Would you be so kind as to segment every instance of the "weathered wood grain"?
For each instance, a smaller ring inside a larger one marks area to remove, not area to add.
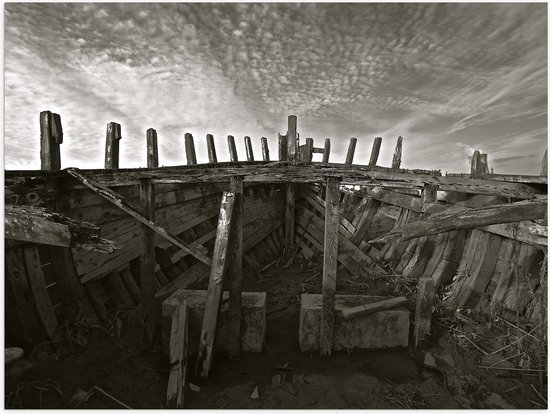
[[[373,142],[373,144],[370,156],[369,163],[370,166],[375,166],[377,163],[379,155],[382,142],[382,138],[380,137],[376,137]]]
[[[251,139],[249,136],[245,136],[244,138],[247,161],[254,161],[254,157]]]
[[[172,322],[170,336],[170,371],[167,389],[167,402],[166,406],[169,408],[183,408],[185,401],[185,394],[187,386],[187,365],[188,343],[188,312],[186,300],[183,300],[172,314]]]
[[[208,153],[209,163],[214,164],[218,163],[215,145],[213,136],[212,134],[208,134],[206,135],[207,147]]]
[[[356,147],[357,142],[357,138],[350,138],[350,140],[346,156],[345,163],[347,165],[352,165]]]
[[[393,154],[392,163],[392,168],[393,170],[397,170],[399,169],[401,164],[402,148],[402,143],[403,139],[400,135],[397,140],[396,146]]]
[[[238,162],[238,156],[234,138],[232,135],[228,135],[227,139],[228,141],[228,146],[230,157],[231,162]]]
[[[109,122],[107,125],[106,134],[105,157],[105,169],[110,169],[115,170],[119,168],[119,148],[121,136],[121,128],[120,124],[113,122]]]
[[[158,146],[157,133],[155,129],[149,128],[146,132],[147,154],[147,168],[158,168]]]
[[[40,149],[41,169],[47,171],[57,171],[61,169],[60,149],[59,145],[62,141],[62,134],[55,134],[54,115],[58,114],[53,114],[49,111],[44,111],[40,113],[40,132],[41,136],[40,140],[41,144]],[[61,123],[59,119],[59,128],[61,128]]]

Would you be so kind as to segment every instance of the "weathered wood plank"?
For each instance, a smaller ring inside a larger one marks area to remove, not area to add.
[[[109,122],[107,125],[106,134],[105,157],[105,169],[119,169],[119,148],[121,136],[121,128],[120,124],[113,122]]]
[[[331,178],[327,179],[325,211],[325,222],[324,241],[323,264],[322,303],[321,330],[320,341],[321,339],[321,355],[331,355],[334,342],[335,297],[337,276],[338,241],[339,217],[339,185],[336,179]]]
[[[344,309],[340,311],[340,315],[343,319],[348,320],[360,316],[364,316],[372,314],[381,311],[391,309],[398,307],[403,306],[407,304],[407,297],[395,297],[392,298],[376,302]]]
[[[230,187],[230,192],[234,193],[234,200],[231,238],[229,248],[229,261],[228,268],[229,288],[228,341],[228,353],[230,358],[236,357],[240,354],[241,332],[241,326],[242,320],[241,316],[242,294],[242,267],[243,245],[243,183],[241,179],[237,178],[232,180]]]
[[[392,163],[392,167],[390,167],[394,170],[398,170],[399,169],[401,164],[402,148],[402,143],[403,139],[400,135],[397,140],[396,146],[393,154]]]
[[[228,142],[228,145],[230,157],[231,162],[238,162],[238,156],[235,141],[234,136],[230,135],[229,134],[227,138]]]
[[[392,231],[384,236],[368,243],[385,243],[394,240],[408,240],[417,237],[428,235],[433,235],[448,231],[462,229],[479,227],[494,224],[539,219],[544,218],[547,212],[547,205],[546,201],[521,201],[521,202],[476,209],[471,209],[454,213],[441,213],[432,215],[428,219],[408,224]]]
[[[295,184],[288,184],[286,188],[286,193],[285,226],[285,259],[289,259],[291,254],[294,250],[295,226],[294,224],[295,220]]]
[[[167,389],[167,408],[183,408],[185,400],[185,393],[187,385],[187,365],[188,343],[188,314],[187,303],[184,299],[172,315],[172,321],[170,337],[170,371]]]
[[[291,164],[295,164],[297,160],[297,149],[299,146],[297,132],[297,117],[294,115],[289,115],[288,118],[288,128],[287,135],[288,139],[287,143],[288,147],[288,160]]]
[[[379,155],[382,142],[382,138],[377,136],[374,140],[373,144],[369,161],[369,165],[374,167],[377,163]]]
[[[194,248],[190,248],[176,236],[171,234],[163,228],[159,226],[139,213],[127,204],[124,199],[108,188],[97,182],[79,173],[74,169],[67,169],[68,173],[112,203],[160,235],[173,243],[206,264],[210,264],[211,260],[202,252]]]
[[[41,169],[47,171],[57,171],[61,169],[60,150],[59,144],[62,142],[62,134],[61,132],[59,143],[56,138],[54,123],[54,114],[49,111],[44,111],[40,113],[40,122],[41,144],[40,151],[41,165]],[[61,124],[59,119],[59,128],[61,128]]]
[[[247,161],[254,161],[254,158],[252,144],[251,139],[249,136],[245,136],[244,138],[245,146],[246,151]]]
[[[231,234],[233,210],[235,197],[233,193],[228,192],[224,192],[220,209],[218,224],[218,229],[214,249],[204,315],[199,344],[196,368],[197,373],[207,378],[212,364],[214,345],[223,288],[223,282],[229,261],[228,258],[228,245]]]
[[[208,134],[206,135],[207,147],[208,153],[209,163],[214,164],[218,163],[215,145],[213,136],[212,134]]]
[[[288,161],[288,137],[285,135],[281,135],[279,132],[278,137],[278,155],[279,161]]]
[[[357,142],[357,138],[350,138],[350,140],[346,156],[345,164],[348,165],[352,165],[356,147]]]
[[[190,133],[185,133],[185,148],[187,163],[187,165],[196,165],[197,163],[196,153],[194,144],[194,140],[192,134]]]
[[[419,278],[418,285],[415,318],[414,337],[415,347],[417,347],[425,341],[426,337],[430,335],[431,323],[432,308],[435,295],[435,283],[433,279],[429,278]]]
[[[149,128],[146,132],[147,154],[147,168],[158,168],[158,144],[157,133],[155,129]]]
[[[28,283],[34,300],[35,306],[44,328],[49,338],[53,340],[58,336],[58,322],[49,297],[47,293],[38,250],[35,245],[23,246],[23,254],[26,270]]]
[[[331,148],[331,143],[329,138],[326,138],[324,142],[323,156],[322,161],[324,163],[329,163],[330,154]]]
[[[262,153],[263,157],[263,161],[270,161],[270,156],[268,142],[266,137],[262,137],[261,139]]]

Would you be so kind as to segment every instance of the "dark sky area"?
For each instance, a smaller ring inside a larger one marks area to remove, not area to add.
[[[313,137],[319,147],[327,137],[333,140],[331,160],[342,163],[350,137],[358,137],[356,163],[367,163],[374,136],[384,137],[379,165],[389,166],[398,135],[404,136],[402,167],[468,172],[468,158],[476,148],[489,154],[489,163],[496,173],[538,174],[547,142],[547,4],[408,3],[302,4],[196,4],[83,3],[69,4],[5,4],[5,165],[7,169],[39,169],[39,112],[46,109],[60,114],[63,122],[62,167],[99,168],[103,166],[106,124],[111,121],[122,124],[121,167],[146,166],[145,131],[151,127],[158,131],[160,165],[185,164],[184,132],[193,133],[199,162],[207,162],[205,134],[215,134],[219,160],[229,160],[225,136],[235,135],[240,157],[245,158],[243,136],[252,136],[256,158],[260,158],[260,136],[268,137],[272,156],[277,157],[277,132],[286,133],[288,114],[297,114],[300,138]]]

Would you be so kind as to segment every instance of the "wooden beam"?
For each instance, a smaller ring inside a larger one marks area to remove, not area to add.
[[[322,297],[321,338],[321,355],[331,355],[334,343],[334,329],[335,297],[337,276],[338,244],[339,214],[339,190],[338,181],[333,178],[328,178],[326,186],[325,221],[324,243]]]
[[[207,265],[211,265],[211,260],[205,255],[205,249],[200,246],[192,248],[185,243],[180,239],[152,221],[148,219],[131,207],[120,195],[94,180],[81,174],[75,169],[67,169],[67,173],[89,188],[121,209],[131,216],[180,248],[200,260]]]
[[[436,185],[426,184],[422,190],[421,195],[421,201],[422,205],[421,207],[422,213],[425,213],[429,207],[437,203],[437,194],[438,186]]]
[[[480,154],[481,166],[481,170],[483,174],[489,174],[490,172],[490,170],[488,166],[488,154],[484,153],[482,153]]]
[[[261,140],[262,150],[263,160],[266,161],[270,161],[270,157],[269,152],[268,142],[266,137],[262,137]]]
[[[185,133],[185,149],[186,153],[187,165],[196,165],[197,163],[194,141],[193,137],[191,133]]]
[[[245,146],[246,151],[247,161],[254,161],[254,158],[252,146],[251,139],[249,136],[245,136],[244,138]]]
[[[304,162],[310,162],[312,161],[314,140],[312,139],[314,138],[306,138],[306,141],[304,153]]]
[[[23,246],[23,256],[27,274],[27,278],[37,311],[43,326],[50,339],[55,339],[58,335],[58,322],[48,294],[46,288],[42,266],[39,255],[38,250],[36,245]]]
[[[375,166],[378,160],[379,155],[382,142],[382,138],[377,136],[374,140],[371,152],[369,163],[370,166]]]
[[[472,209],[451,213],[440,213],[432,215],[428,219],[407,224],[397,229],[393,230],[385,235],[369,242],[369,244],[385,243],[398,240],[408,240],[422,236],[433,235],[449,231],[486,226],[494,224],[505,223],[510,223],[544,218],[547,212],[547,203],[544,199],[541,201],[523,201],[509,204],[492,206],[484,208]]]
[[[402,148],[402,143],[403,139],[400,135],[397,140],[396,146],[394,152],[392,162],[392,170],[399,170],[401,164]]]
[[[243,203],[244,199],[243,194],[243,181],[238,177],[231,180],[230,191],[234,194],[233,221],[233,225],[231,233],[231,240],[229,248],[230,255],[228,268],[229,288],[229,300],[228,331],[228,342],[227,346],[229,357],[234,358],[240,354],[241,332],[241,328],[242,318],[241,314],[242,296],[242,271],[243,249]]]
[[[531,184],[540,184],[547,185],[548,181],[547,176],[535,175],[506,174],[478,174],[477,178],[488,180],[509,182]],[[468,173],[447,173],[446,177],[468,177],[471,175]]]
[[[217,161],[217,157],[215,145],[213,136],[212,134],[208,134],[206,135],[209,163],[211,163],[215,164],[219,161]]]
[[[350,138],[349,146],[348,149],[345,162],[346,165],[352,165],[356,147],[357,142],[357,138]]]
[[[228,145],[230,157],[231,162],[238,162],[238,156],[234,138],[232,135],[228,135],[227,139],[228,141]]]
[[[331,143],[329,138],[326,138],[324,144],[323,156],[322,161],[324,163],[329,163],[330,152],[331,148]]]
[[[481,160],[481,155],[479,151],[480,150],[475,150],[472,156],[471,161],[471,170],[470,174],[474,177],[485,172],[483,169],[483,166]]]
[[[418,285],[415,318],[414,337],[415,347],[418,347],[426,338],[430,334],[431,322],[432,308],[435,295],[435,281],[431,278],[419,278]]]
[[[155,232],[148,226],[142,223],[140,226],[141,232],[140,276],[140,282],[142,305],[145,323],[143,331],[145,343],[152,347],[155,325],[154,311],[155,285],[155,281],[154,277],[155,271]],[[151,221],[155,220],[155,190],[150,178],[142,178],[140,181],[140,209],[144,218]]]
[[[40,150],[41,170],[48,171],[57,171],[61,169],[60,150],[59,146],[62,142],[62,136],[60,116],[49,111],[44,111],[40,113],[40,122],[41,144]]]
[[[172,320],[170,338],[170,371],[167,389],[167,408],[183,408],[185,400],[185,393],[187,386],[187,365],[188,343],[188,310],[186,300],[183,300],[172,314]]]
[[[398,307],[403,306],[407,304],[407,297],[395,297],[388,299],[363,305],[356,306],[351,308],[346,308],[340,311],[340,315],[343,319],[348,320],[360,316],[364,316],[368,315],[385,310],[392,309]]]
[[[286,185],[286,198],[285,221],[285,259],[290,259],[291,256],[294,250],[294,242],[295,220],[295,185],[291,183]]]
[[[158,150],[157,133],[155,129],[150,128],[146,131],[147,153],[147,168],[158,168]]]
[[[93,224],[72,219],[57,213],[53,213],[41,207],[22,205],[5,205],[4,217],[5,233],[5,238],[32,243],[37,243],[65,247],[80,247],[104,253],[110,253],[118,247],[111,241],[100,238],[100,228]]]
[[[288,137],[285,135],[281,135],[279,132],[278,137],[278,151],[279,161],[288,161]]]
[[[288,147],[288,160],[291,164],[295,164],[297,160],[297,149],[299,145],[297,133],[297,117],[294,115],[289,115],[288,118],[288,130],[287,135],[288,139],[287,143]]]
[[[199,343],[196,370],[197,373],[204,377],[208,376],[212,363],[217,326],[223,288],[223,283],[229,261],[228,254],[228,244],[230,239],[235,195],[229,192],[224,192],[222,198],[212,262],[205,308]]]
[[[105,169],[119,169],[119,142],[121,138],[121,128],[120,124],[114,122],[110,122],[107,124],[106,135],[105,158]]]
[[[547,174],[548,158],[548,150],[547,148],[542,159],[541,165],[541,169],[540,176],[544,176],[547,177],[548,173]]]

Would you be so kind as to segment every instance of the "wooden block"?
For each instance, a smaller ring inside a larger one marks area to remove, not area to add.
[[[224,192],[220,209],[217,234],[214,249],[205,310],[200,339],[199,349],[196,368],[198,374],[202,376],[207,377],[211,367],[213,355],[213,350],[220,306],[224,278],[226,273],[228,262],[228,247],[229,237],[231,233],[232,219],[235,195],[229,192]]]
[[[170,339],[170,371],[167,389],[167,408],[183,408],[185,400],[185,393],[187,385],[187,364],[188,342],[188,315],[187,303],[184,299],[172,315],[172,323]]]
[[[431,322],[432,308],[435,295],[435,281],[430,278],[420,278],[418,282],[418,286],[416,306],[414,335],[415,347],[418,347],[426,338],[430,334]]]

